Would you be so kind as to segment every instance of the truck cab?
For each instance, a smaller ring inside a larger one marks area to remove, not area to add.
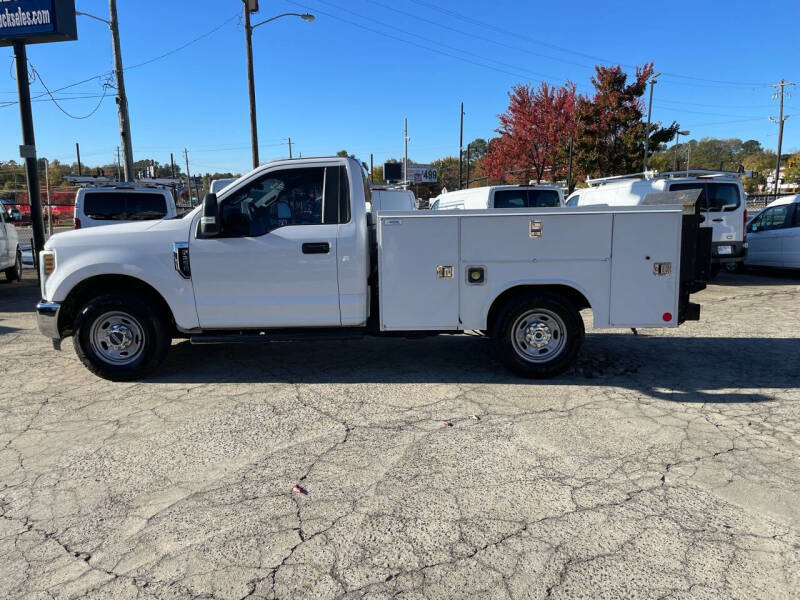
[[[368,335],[433,335],[478,330],[490,335],[497,356],[507,368],[525,377],[550,377],[572,367],[583,343],[584,325],[579,310],[591,308],[595,327],[676,327],[685,320],[699,319],[699,306],[690,302],[689,295],[703,288],[704,258],[695,208],[696,190],[667,194],[671,203],[606,210],[552,207],[442,211],[382,211],[367,219],[370,188],[358,161],[343,156],[276,161],[257,168],[216,194],[207,194],[202,205],[182,217],[65,232],[49,239],[39,261],[42,297],[37,309],[40,330],[59,347],[62,339],[71,335],[78,357],[94,374],[113,380],[138,379],[162,363],[173,338],[187,338],[195,344],[346,338]]]
[[[553,185],[531,183],[526,185],[509,185],[489,186],[446,192],[431,200],[431,210],[463,210],[496,208],[501,209],[551,207],[564,206],[564,200],[563,192],[560,187]]]

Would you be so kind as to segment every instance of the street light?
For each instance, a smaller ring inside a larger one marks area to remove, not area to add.
[[[679,130],[676,134],[676,140],[674,152],[674,164],[673,171],[677,171],[678,165],[678,140],[681,135],[686,136],[690,135],[690,131],[686,130],[681,131]]]
[[[315,17],[308,13],[283,13],[264,20],[259,22],[254,25],[250,25],[250,8],[248,4],[248,0],[243,0],[244,14],[244,24],[246,43],[249,96],[251,140],[252,151],[253,169],[257,168],[259,164],[258,141],[254,77],[252,45],[252,33],[255,28],[283,17],[294,16],[298,17],[309,23],[314,21]]]
[[[644,160],[643,161],[643,172],[647,172],[647,165],[649,141],[651,118],[653,94],[653,86],[657,83],[657,79],[662,73],[654,73],[650,80],[650,91],[648,111],[647,124],[645,135]]]

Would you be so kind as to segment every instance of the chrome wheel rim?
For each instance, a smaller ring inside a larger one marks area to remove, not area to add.
[[[554,312],[544,309],[534,309],[524,313],[517,318],[511,330],[512,344],[515,351],[524,361],[535,363],[542,363],[553,359],[564,347],[567,341],[566,327],[562,319]]]
[[[90,329],[90,342],[93,350],[103,361],[115,365],[126,365],[132,363],[141,355],[145,342],[143,329],[139,322],[130,314],[120,311],[106,312],[96,319]]]

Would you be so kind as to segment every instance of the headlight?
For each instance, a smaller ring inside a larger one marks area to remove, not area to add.
[[[46,283],[48,276],[54,272],[56,268],[56,255],[54,250],[45,250],[39,253],[39,265],[40,275],[41,295],[44,300],[46,297]]]

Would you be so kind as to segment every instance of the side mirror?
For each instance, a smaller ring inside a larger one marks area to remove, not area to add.
[[[218,219],[218,208],[217,197],[215,193],[209,193],[204,196],[202,214],[200,222],[200,232],[202,237],[214,237],[218,235],[220,231]]]

